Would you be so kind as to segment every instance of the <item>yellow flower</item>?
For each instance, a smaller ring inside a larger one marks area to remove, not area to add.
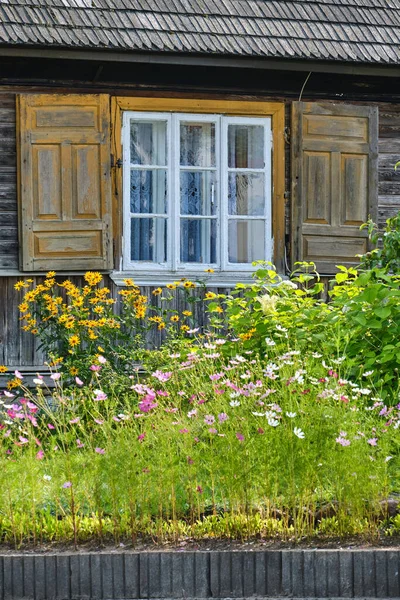
[[[191,317],[193,313],[191,312],[193,311],[185,310],[182,313],[183,315],[189,317],[190,315]]]
[[[205,298],[208,299],[213,299],[217,297],[218,296],[214,293],[212,292],[208,292],[205,294]]]
[[[8,390],[18,387],[21,385],[21,380],[17,378],[11,379],[13,380],[8,381],[7,386]]]
[[[70,336],[69,339],[69,344],[72,348],[80,344],[80,339],[79,335],[73,334],[75,335]]]
[[[178,322],[180,320],[178,315],[174,315],[170,317],[170,321],[173,322]]]
[[[210,268],[209,269],[205,269],[205,272],[208,273],[214,273],[214,269]]]
[[[94,313],[98,314],[102,314],[104,311],[104,307],[102,306],[96,306],[93,310]]]
[[[54,278],[56,276],[56,272],[54,271],[50,271],[46,274],[46,278]]]
[[[75,367],[71,367],[69,371],[72,376],[74,376],[78,375],[79,372],[77,368]]]
[[[160,322],[158,326],[158,330],[163,330],[165,328],[165,324],[164,322]]]
[[[85,273],[84,278],[87,283],[91,286],[93,286],[101,282],[103,278],[102,275],[98,272],[92,272],[88,271],[90,272]]]
[[[136,286],[133,280],[128,278],[127,278],[123,280],[123,281],[126,287],[136,287]]]
[[[185,325],[182,325],[181,327],[181,331],[185,331],[184,332],[189,330],[190,329],[189,326]]]
[[[189,288],[193,288],[197,285],[193,282],[189,281],[185,281],[183,284],[184,288],[191,289]]]
[[[89,338],[92,340],[94,340],[98,338],[98,336],[91,330],[89,330]]]
[[[221,306],[217,306],[215,309],[215,312],[222,313],[224,312],[222,307]]]
[[[175,289],[176,289],[176,285],[174,284],[168,283],[166,286],[167,288],[172,290]]]
[[[161,287],[160,287],[156,288],[156,289],[152,291],[152,294],[155,296],[160,295],[162,292],[163,291]]]
[[[14,285],[14,289],[18,291],[22,289],[22,288],[26,288],[30,286],[25,282],[21,280]]]
[[[31,330],[31,332],[33,335],[37,335],[39,332],[39,330],[35,328]]]
[[[29,308],[28,303],[24,302],[20,304],[18,308],[19,308],[20,312],[24,312],[28,311]]]
[[[0,373],[6,373],[8,370],[6,366],[4,365],[0,365]]]
[[[162,321],[162,317],[158,316],[152,316],[154,317],[149,317],[149,321],[157,323],[161,323]]]

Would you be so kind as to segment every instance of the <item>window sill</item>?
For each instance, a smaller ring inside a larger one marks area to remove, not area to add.
[[[124,287],[124,279],[132,279],[138,286],[164,286],[184,279],[194,282],[199,285],[203,284],[207,287],[223,287],[234,288],[238,283],[249,284],[255,283],[251,271],[219,272],[217,271],[213,273],[199,272],[174,273],[156,272],[151,273],[147,272],[133,271],[117,271],[110,273],[110,277],[117,286]]]

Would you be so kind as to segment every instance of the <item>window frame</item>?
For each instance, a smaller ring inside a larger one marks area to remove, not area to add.
[[[111,97],[112,139],[112,150],[114,157],[114,165],[122,153],[122,141],[124,112],[164,114],[162,113],[183,113],[193,115],[204,115],[205,120],[212,115],[228,117],[270,117],[272,135],[271,146],[272,200],[270,204],[270,225],[272,232],[270,239],[271,258],[280,273],[284,273],[284,235],[285,229],[284,184],[285,180],[284,123],[285,110],[283,102],[268,102],[256,100],[235,100],[197,99],[185,97],[115,97]],[[141,269],[138,262],[127,269],[123,263],[123,254],[122,239],[124,212],[121,205],[123,196],[123,169],[115,168],[113,172],[113,198],[115,269],[111,276],[117,285],[122,285],[125,277],[132,277],[142,285],[160,285],[177,279],[183,272],[189,275],[203,274],[208,265],[198,264],[192,269],[183,269],[175,273],[167,269],[149,269],[149,263],[144,264]],[[207,285],[228,286],[240,281],[251,281],[252,266],[241,263],[233,263],[233,269],[216,270],[214,274],[206,274]]]

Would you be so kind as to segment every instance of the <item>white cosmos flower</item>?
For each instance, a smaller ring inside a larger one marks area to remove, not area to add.
[[[290,417],[288,418],[292,418],[296,417],[297,413],[293,412],[286,412],[286,416]]]
[[[372,370],[368,371],[367,371],[363,373],[364,378],[365,377],[368,377],[374,373],[374,371]]]
[[[267,337],[266,336],[265,341],[266,345],[269,346],[275,346],[276,344],[271,338]]]
[[[393,457],[392,456],[388,456],[385,458],[385,462],[389,462]]]
[[[304,433],[300,428],[296,427],[295,427],[293,431],[293,432],[298,438],[303,439],[305,438],[305,434]]]
[[[317,352],[313,352],[312,355],[315,358],[321,358],[322,356],[321,354]]]
[[[39,385],[43,385],[44,382],[43,379],[35,378],[33,379],[33,383],[36,383],[34,384],[41,386]]]
[[[253,415],[257,417],[264,417],[265,415],[265,413],[259,412],[252,412]]]
[[[279,425],[279,421],[276,419],[272,418],[268,418],[268,424],[273,427],[277,427]]]
[[[236,407],[240,406],[241,403],[237,400],[231,400],[233,401],[229,401],[231,402],[229,403],[231,407]]]
[[[49,475],[45,475],[47,474],[43,475],[43,479],[47,481],[51,481],[52,477]]]

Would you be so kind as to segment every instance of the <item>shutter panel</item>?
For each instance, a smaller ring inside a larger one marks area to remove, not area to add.
[[[110,154],[110,134],[109,97],[105,95],[67,95],[21,94],[18,99],[19,135],[19,175],[22,269],[38,271],[57,270],[107,270],[112,268]]]
[[[320,274],[332,274],[336,272],[336,265],[351,266],[357,264],[356,254],[364,254],[368,249],[367,232],[358,228],[370,217],[376,221],[377,212],[378,108],[360,106],[294,102],[292,117],[292,261],[314,261]]]

